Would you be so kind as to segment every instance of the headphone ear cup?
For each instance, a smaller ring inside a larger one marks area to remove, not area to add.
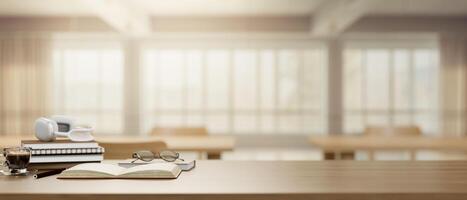
[[[36,138],[42,141],[51,141],[55,139],[55,138],[54,132],[55,128],[59,129],[58,128],[57,124],[55,123],[56,128],[55,126],[54,128],[54,122],[46,118],[40,118],[36,120],[35,125],[35,134]]]
[[[58,125],[56,121],[49,119],[47,120],[49,120],[51,125],[52,125],[53,129],[53,130],[54,135],[57,131],[58,133]]]

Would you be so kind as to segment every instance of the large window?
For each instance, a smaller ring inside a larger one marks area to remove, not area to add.
[[[355,41],[347,43],[344,52],[344,132],[349,133],[361,132],[366,125],[395,125],[414,124],[421,127],[424,133],[438,133],[440,124],[438,117],[439,96],[438,87],[439,70],[438,51],[433,41],[422,41],[418,42],[408,41],[375,42],[367,41]]]
[[[142,135],[155,126],[206,126],[212,134],[326,134],[328,125],[341,125],[327,120],[328,96],[328,76],[339,76],[335,74],[328,74],[326,46],[320,42],[308,40],[246,40],[234,39],[218,40],[214,39],[184,40],[169,39],[163,40],[154,39],[142,42],[136,59],[141,59],[139,66],[128,66],[127,70],[139,71],[139,79],[137,83],[129,81],[125,83],[139,85],[139,96],[127,98],[139,99],[139,124]],[[370,40],[345,40],[343,47],[343,128],[345,133],[359,133],[368,125],[394,125],[415,124],[420,126],[424,133],[439,133],[444,126],[441,114],[440,74],[438,50],[435,40],[406,41]],[[123,94],[125,88],[122,82],[128,74],[123,74],[124,52],[119,41],[88,42],[68,40],[58,40],[54,48],[54,113],[73,115],[84,123],[95,126],[98,133],[123,133],[123,128],[133,122],[124,121],[124,113]]]
[[[211,133],[263,134],[280,133],[286,134],[317,133],[325,133],[327,124],[326,119],[326,52],[324,46],[308,41],[229,41],[179,42],[157,41],[152,45],[145,47],[142,54],[143,62],[141,73],[142,87],[141,100],[143,119],[143,131],[148,132],[153,126],[207,126]]]
[[[81,123],[94,126],[97,133],[121,133],[124,125],[123,116],[123,53],[119,43],[115,42],[88,42],[69,40],[58,40],[55,45],[53,54],[54,70],[54,102],[53,106],[56,114],[66,114],[74,117]]]

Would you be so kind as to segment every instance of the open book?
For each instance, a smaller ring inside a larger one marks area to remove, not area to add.
[[[131,162],[135,159],[128,159],[123,162],[117,164],[121,167],[127,168],[134,167],[140,165],[144,165],[158,163],[167,163],[167,162],[161,159],[155,159],[149,162],[138,160],[134,162]],[[170,163],[173,163],[177,165],[181,168],[182,171],[188,171],[194,168],[196,164],[196,161],[194,160],[186,160],[184,161],[179,160]]]
[[[140,165],[129,168],[121,167],[113,164],[91,163],[77,165],[66,170],[61,173],[57,178],[64,179],[73,179],[114,178],[118,178],[125,179],[123,178],[134,179],[148,179],[171,178],[177,178],[181,172],[181,168],[175,164],[171,163],[157,163],[144,165]]]

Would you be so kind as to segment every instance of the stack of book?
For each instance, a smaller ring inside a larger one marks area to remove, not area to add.
[[[103,160],[104,147],[100,147],[98,143],[94,141],[88,142],[73,142],[69,140],[58,140],[51,142],[43,142],[36,140],[25,140],[21,141],[21,146],[31,148],[30,168],[51,168],[49,169],[58,168],[67,168],[74,165],[82,163],[91,162],[99,162]]]

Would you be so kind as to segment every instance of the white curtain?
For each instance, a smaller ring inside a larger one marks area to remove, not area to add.
[[[47,115],[49,110],[48,100],[50,95],[50,80],[52,79],[51,62],[51,40],[46,36],[38,36],[10,34],[2,34],[0,37],[0,135],[33,135],[33,124],[36,118],[40,116]]]
[[[441,69],[441,100],[440,111],[442,115],[443,125],[442,130],[444,135],[465,135],[467,121],[466,120],[465,115],[466,97],[465,99],[467,84],[466,80],[467,66],[467,40],[465,36],[447,35],[442,35],[440,41]]]

